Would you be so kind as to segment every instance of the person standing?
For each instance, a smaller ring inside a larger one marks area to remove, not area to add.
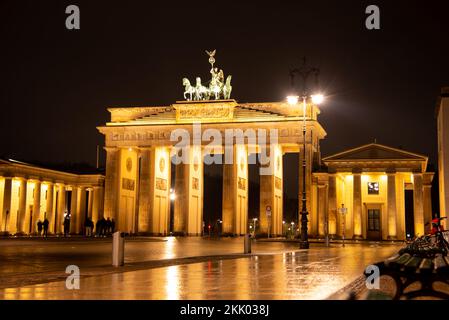
[[[64,237],[67,237],[69,235],[70,229],[70,215],[68,214],[66,214],[64,220],[63,227],[64,225]]]
[[[112,224],[110,218],[108,217],[106,221],[106,235],[110,235],[111,234]]]
[[[45,218],[43,224],[43,236],[46,238],[48,236],[48,232],[49,222],[47,218]]]
[[[97,220],[97,221],[95,225],[95,233],[97,237],[100,237],[101,235],[102,230],[101,229],[101,219]]]
[[[111,219],[111,232],[114,233],[115,231],[115,223],[114,219]]]
[[[41,236],[43,225],[42,221],[39,219],[37,223],[38,236]]]
[[[85,222],[85,224],[86,236],[91,237],[92,235],[92,227],[93,223],[90,219],[89,217],[88,217]]]

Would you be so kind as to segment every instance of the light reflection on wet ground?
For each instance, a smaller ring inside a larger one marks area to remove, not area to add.
[[[227,300],[244,299],[324,299],[361,275],[366,265],[388,257],[398,250],[397,246],[349,245],[345,248],[337,247],[313,247],[308,251],[287,252],[280,254],[255,256],[230,260],[220,260],[120,273],[82,278],[80,290],[67,290],[63,281],[17,288],[0,289],[0,299],[203,299],[223,299]]]

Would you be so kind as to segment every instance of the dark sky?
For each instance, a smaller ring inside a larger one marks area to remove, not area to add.
[[[436,160],[436,127],[434,115],[435,102],[441,86],[449,85],[449,1],[301,1],[287,2],[233,1],[115,1],[53,0],[39,1],[1,0],[0,5],[0,60],[1,68],[0,103],[2,114],[0,121],[0,153],[14,158],[47,162],[88,162],[95,164],[96,145],[104,142],[96,127],[108,121],[107,106],[169,105],[182,97],[181,77],[187,76],[192,79],[197,75],[207,78],[209,67],[204,50],[217,48],[217,66],[233,76],[233,97],[241,102],[281,101],[289,91],[288,70],[300,64],[302,56],[307,56],[310,63],[321,69],[321,83],[328,98],[319,119],[329,135],[321,144],[324,155],[373,141],[422,153]],[[79,5],[81,12],[81,31],[70,31],[65,28],[65,7],[70,4]],[[381,30],[370,31],[365,28],[365,8],[370,4],[379,5],[381,15]]]

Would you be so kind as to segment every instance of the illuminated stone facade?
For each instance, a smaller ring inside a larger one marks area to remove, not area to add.
[[[205,154],[210,154],[209,144],[212,138],[207,136],[211,129],[217,129],[224,138],[226,129],[241,130],[264,130],[269,148],[268,153],[273,152],[273,173],[261,176],[260,221],[261,232],[275,234],[282,235],[283,154],[290,152],[299,152],[302,147],[302,108],[293,108],[286,103],[251,103],[241,104],[232,99],[213,101],[182,101],[166,107],[109,108],[112,120],[98,130],[105,135],[107,153],[105,193],[105,217],[116,217],[119,229],[133,233],[163,235],[170,233],[170,188],[174,189],[176,193],[174,208],[173,232],[189,235],[201,235],[203,230],[203,199],[204,195],[203,170]],[[246,137],[243,142],[233,138],[229,147],[225,147],[225,142],[211,151],[215,154],[231,155],[232,163],[223,163],[223,208],[222,217],[224,233],[241,235],[248,232],[248,153],[261,153],[261,145],[250,144]],[[319,141],[325,137],[326,133],[316,119],[320,111],[317,106],[309,104],[306,111],[307,135],[307,185],[310,210],[311,200],[312,162],[319,160]],[[194,124],[201,124],[199,135],[203,138],[196,147],[192,147],[188,154],[189,164],[176,165],[176,179],[174,186],[170,186],[171,176],[171,152],[176,142],[169,139],[174,129],[185,129],[194,140]],[[123,178],[129,179],[129,185],[135,185],[135,188],[124,188]],[[272,207],[272,216],[268,218],[265,213],[266,206]],[[277,142],[270,141],[273,130],[277,130]]]
[[[343,236],[341,213],[339,209],[343,203],[347,209],[345,228],[346,238],[383,239],[404,239],[406,234],[405,217],[404,190],[413,190],[414,230],[420,234],[424,234],[424,225],[431,215],[430,189],[433,173],[426,173],[427,157],[375,144],[364,146],[321,160],[320,142],[327,134],[318,121],[319,108],[309,102],[306,109],[306,149],[303,151],[303,110],[285,103],[239,103],[234,100],[219,100],[215,101],[181,101],[169,106],[116,108],[108,108],[112,120],[97,129],[104,135],[107,155],[105,190],[105,216],[115,218],[120,230],[132,233],[159,235],[166,235],[171,232],[188,235],[201,235],[203,231],[203,209],[204,189],[203,176],[205,155],[210,153],[210,129],[216,129],[225,137],[225,130],[265,130],[270,160],[264,165],[273,167],[272,172],[260,176],[260,197],[259,232],[263,234],[281,235],[283,231],[283,154],[288,153],[299,153],[298,168],[299,200],[302,196],[302,159],[306,157],[306,181],[307,207],[309,214],[309,232],[311,237],[323,237],[327,229],[334,238]],[[223,175],[222,220],[224,233],[240,235],[248,233],[248,154],[263,153],[262,141],[252,144],[245,140],[232,139],[230,145],[223,142],[213,150],[213,154],[231,155],[232,163],[223,163]],[[182,129],[189,133],[192,148],[187,152],[188,164],[176,164],[175,183],[171,185],[171,162],[173,149],[178,141],[169,138],[176,129]],[[175,190],[173,221],[170,221],[170,188]],[[195,132],[196,124],[201,124],[200,132]],[[266,214],[266,207],[271,207],[271,215]],[[368,195],[368,182],[372,187]],[[277,132],[277,141],[272,135]],[[198,135],[200,142],[195,144]]]
[[[374,143],[353,149],[331,156],[323,158],[323,162],[327,167],[327,173],[314,173],[318,196],[326,201],[318,201],[318,212],[322,217],[327,211],[329,215],[329,233],[337,237],[342,237],[344,224],[346,238],[381,240],[387,240],[391,239],[404,240],[407,233],[423,235],[429,231],[427,224],[432,219],[431,192],[431,185],[434,173],[426,172],[428,158],[424,156]],[[319,222],[318,235],[323,236],[325,231]],[[410,191],[410,202],[407,207],[405,192]],[[343,215],[341,210],[342,204],[347,209],[347,213]],[[412,227],[406,228],[406,219]]]
[[[441,90],[441,95],[438,102],[436,111],[437,119],[438,149],[439,196],[440,202],[440,217],[447,217],[447,211],[449,208],[449,172],[447,165],[449,162],[449,87],[446,87]],[[442,223],[445,227],[446,230],[449,225],[446,220],[442,220]]]
[[[102,217],[104,196],[103,192],[104,176],[97,174],[81,175],[47,169],[24,163],[11,160],[0,160],[0,230],[2,234],[35,234],[37,230],[37,222],[48,219],[49,223],[48,233],[58,234],[63,232],[63,219],[66,212],[71,215],[70,234],[83,234],[85,218],[90,217],[95,222]]]

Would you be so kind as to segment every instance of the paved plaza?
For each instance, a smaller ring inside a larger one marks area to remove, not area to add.
[[[360,276],[367,265],[393,255],[402,244],[381,244],[377,243],[347,244],[345,248],[335,243],[328,248],[321,244],[312,244],[310,250],[298,250],[298,243],[272,242],[254,242],[252,255],[243,255],[243,238],[204,239],[198,238],[141,238],[131,239],[126,242],[126,252],[125,267],[111,268],[111,239],[86,240],[74,238],[67,240],[58,239],[38,240],[0,240],[0,258],[3,262],[0,267],[0,299],[230,299],[325,299],[352,282]],[[80,266],[81,278],[79,290],[67,290],[65,284],[65,267],[70,264]]]

